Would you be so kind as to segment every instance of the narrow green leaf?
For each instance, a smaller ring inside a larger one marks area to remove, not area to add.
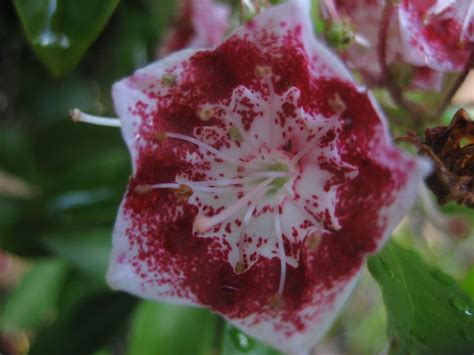
[[[101,32],[118,3],[118,0],[84,0],[80,1],[70,0],[13,0],[27,37],[38,57],[55,76],[60,76],[74,69],[88,48]]]
[[[127,355],[206,355],[211,354],[215,343],[215,336],[218,322],[218,318],[205,309],[194,308],[149,302],[143,302],[136,310],[132,322],[131,329],[130,342]]]
[[[438,270],[424,263],[418,254],[399,246],[396,242],[392,241],[377,255],[370,258],[368,262],[369,270],[381,288],[387,312],[388,324],[388,334],[391,346],[391,354],[471,354],[474,350],[474,305],[469,296],[465,294],[452,278]]]
[[[223,335],[223,339],[221,349],[221,354],[224,355],[279,355],[280,353],[275,350],[267,345],[247,335],[238,329],[228,323],[227,323],[224,330]]]
[[[34,329],[46,323],[53,321],[57,315],[61,290],[65,280],[68,268],[65,263],[57,260],[40,261],[33,267],[20,283],[8,296],[3,309],[2,324],[0,328],[5,330]]]

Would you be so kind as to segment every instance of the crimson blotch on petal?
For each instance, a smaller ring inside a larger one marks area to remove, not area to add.
[[[308,350],[327,330],[352,291],[363,266],[365,255],[377,251],[414,202],[418,185],[429,169],[424,161],[408,156],[393,147],[384,118],[369,94],[355,83],[348,70],[328,49],[314,38],[309,17],[309,1],[292,1],[270,9],[234,31],[227,39],[214,49],[180,51],[139,71],[114,85],[113,94],[116,110],[121,119],[123,135],[133,158],[133,175],[116,221],[108,280],[112,287],[154,300],[208,307],[245,331],[283,351],[293,353]]]

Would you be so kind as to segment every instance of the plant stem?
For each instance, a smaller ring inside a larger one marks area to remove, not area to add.
[[[472,50],[468,59],[463,69],[458,76],[448,91],[442,102],[436,112],[437,117],[441,116],[449,105],[455,95],[464,82],[468,75],[470,70],[474,68],[474,50]]]

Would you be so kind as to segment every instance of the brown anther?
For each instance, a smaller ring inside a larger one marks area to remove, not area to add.
[[[245,172],[246,170],[247,169],[243,166],[238,166],[236,170],[237,170],[237,173],[241,174]]]
[[[213,109],[211,108],[202,108],[198,110],[198,116],[201,121],[206,122],[210,120],[214,115],[215,113]]]
[[[167,136],[165,132],[158,132],[153,136],[153,140],[159,143],[160,143],[164,142],[167,138]]]
[[[284,306],[285,302],[284,302],[282,294],[278,293],[275,294],[269,298],[268,303],[269,308],[274,311],[278,311],[282,309]]]
[[[174,75],[167,73],[169,74],[164,74],[161,79],[161,82],[162,86],[167,87],[174,87],[172,86],[176,85],[176,78]]]
[[[139,185],[134,188],[134,190],[136,193],[141,195],[146,194],[153,190],[153,187],[145,184],[146,185]]]
[[[237,263],[235,267],[235,271],[237,274],[241,274],[245,272],[246,269],[244,263],[240,261],[238,262]]]
[[[186,203],[193,194],[193,192],[192,188],[187,185],[184,184],[180,184],[178,188],[174,191],[176,196],[181,200]]]
[[[322,240],[322,236],[321,235],[316,233],[312,233],[305,238],[305,242],[310,251],[315,251],[318,247],[320,244]]]
[[[271,67],[267,66],[262,66],[258,65],[255,69],[255,75],[259,78],[267,78],[271,77],[272,73],[272,71]]]
[[[332,110],[336,113],[341,113],[347,109],[346,103],[344,101],[339,94],[340,93],[335,93],[333,96],[328,99],[328,104]]]

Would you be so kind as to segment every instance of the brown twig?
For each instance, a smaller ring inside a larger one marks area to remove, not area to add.
[[[438,117],[442,115],[451,102],[453,98],[466,79],[470,71],[470,70],[474,68],[474,50],[472,50],[468,59],[463,69],[458,76],[450,88],[439,107],[436,112],[436,116]]]

